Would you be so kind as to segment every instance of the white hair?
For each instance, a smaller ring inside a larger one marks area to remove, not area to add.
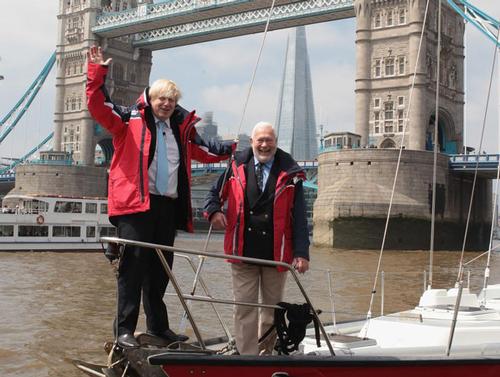
[[[272,131],[276,139],[276,136],[277,138],[276,132],[273,126],[270,122],[264,121],[259,121],[254,127],[251,134],[251,138],[254,139],[255,135],[256,132],[261,129],[271,128]]]

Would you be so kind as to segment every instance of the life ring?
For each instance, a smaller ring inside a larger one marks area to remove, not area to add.
[[[39,215],[36,219],[37,224],[42,225],[44,223],[44,219],[43,215]]]

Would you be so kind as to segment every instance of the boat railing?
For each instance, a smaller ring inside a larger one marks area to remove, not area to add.
[[[367,286],[366,293],[356,293],[351,290],[346,290],[345,284],[337,285],[336,281],[344,281],[347,279],[354,281],[365,281],[369,283],[374,272],[370,271],[335,270],[315,267],[311,267],[308,271],[316,277],[324,274],[328,291],[322,297],[327,297],[330,302],[330,310],[322,310],[322,314],[331,316],[330,321],[335,327],[337,323],[337,316],[345,317],[342,320],[350,320],[353,318],[361,318],[366,312],[342,309],[340,304],[357,300],[370,299],[372,286]],[[379,272],[378,285],[376,292],[381,316],[385,315],[385,307],[387,299],[401,298],[401,292],[399,288],[394,291],[394,278],[398,281],[398,288],[402,280],[406,280],[410,282],[414,282],[422,278],[422,294],[428,289],[427,284],[427,279],[428,273],[426,269],[419,271],[386,271],[382,270]],[[471,289],[471,279],[472,269],[465,269],[466,279],[464,287]],[[397,308],[397,311],[411,309],[403,306]],[[317,293],[314,298],[319,298]]]
[[[302,296],[311,309],[311,313],[314,317],[319,326],[320,333],[333,357],[335,355],[334,350],[327,333],[319,317],[319,313],[314,307],[300,280],[298,275],[293,266],[286,263],[253,258],[229,255],[181,248],[125,239],[114,237],[101,237],[99,242],[136,246],[154,250],[158,256],[163,267],[164,268],[183,309],[186,314],[199,345],[204,350],[206,350],[206,345],[195,321],[188,304],[188,300],[207,302],[213,304],[219,304],[238,305],[256,307],[263,307],[275,309],[282,309],[277,305],[267,305],[260,303],[221,299],[212,298],[209,294],[206,286],[203,282],[201,284],[207,295],[203,296],[191,294],[186,294],[182,291],[179,283],[168,264],[162,252],[167,251],[175,253],[179,255],[183,255],[245,262],[265,266],[280,267],[289,272],[296,284]]]

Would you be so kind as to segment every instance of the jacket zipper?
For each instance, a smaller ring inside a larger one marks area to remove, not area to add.
[[[141,202],[144,202],[145,193],[144,182],[145,179],[143,175],[143,161],[144,157],[143,155],[144,149],[145,135],[147,126],[143,122],[143,126],[141,136],[141,144],[139,154],[139,166],[140,188],[140,194]]]
[[[282,262],[284,258],[285,238],[285,232],[283,231],[282,239],[281,243],[280,252],[280,262]],[[281,187],[279,191],[276,194],[273,202],[274,202],[275,205],[276,203],[277,198],[281,195],[283,191],[289,187],[293,187],[292,183]]]
[[[240,222],[240,218],[242,211],[242,202],[240,202],[237,214],[237,217],[235,231],[233,235],[233,255],[238,255],[238,246],[237,241],[239,233]],[[242,190],[244,196],[244,188],[237,168],[237,166],[235,170],[236,172],[236,178]]]

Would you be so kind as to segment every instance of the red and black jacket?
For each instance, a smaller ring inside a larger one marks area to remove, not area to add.
[[[108,212],[111,220],[117,216],[147,211],[150,207],[148,169],[153,159],[156,146],[156,126],[149,100],[147,88],[134,105],[128,108],[116,106],[110,99],[104,86],[108,67],[90,62],[88,66],[87,95],[88,109],[94,119],[111,133],[113,138],[114,154],[111,162],[108,185]],[[191,179],[191,159],[204,163],[218,162],[229,157],[234,147],[232,144],[223,144],[211,141],[207,143],[198,135],[194,126],[199,120],[194,111],[189,112],[177,105],[170,122],[180,152],[180,165],[178,171],[178,197],[176,201],[176,228],[193,232],[190,183]]]
[[[278,148],[276,154],[275,162],[279,163],[279,171],[273,200],[274,260],[287,263],[291,263],[294,257],[301,257],[309,260],[309,238],[302,182],[305,178],[305,174],[289,154]],[[249,164],[253,167],[253,150],[249,148],[244,151],[237,153],[228,173],[221,175],[216,183],[209,192],[205,201],[204,214],[208,219],[216,212],[222,212],[223,203],[227,201],[226,219],[227,223],[224,242],[225,254],[243,256],[244,244],[245,214],[245,191],[247,182],[244,168]]]

